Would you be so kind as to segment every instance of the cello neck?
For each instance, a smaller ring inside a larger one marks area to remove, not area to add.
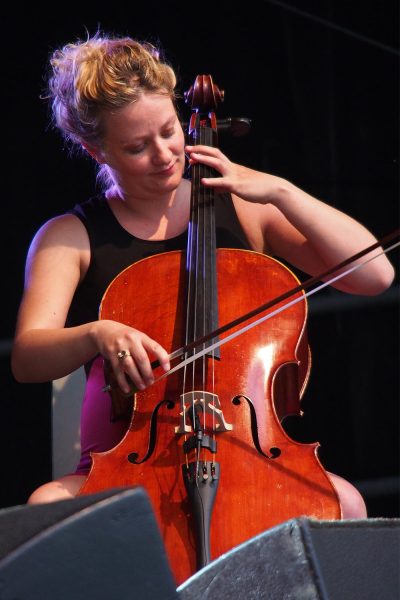
[[[202,185],[200,180],[204,177],[212,177],[216,175],[215,170],[199,163],[192,166],[191,206],[188,236],[186,269],[187,279],[187,303],[186,342],[189,343],[218,327],[218,305],[216,259],[216,240],[214,194],[213,190]],[[198,76],[193,87],[195,94],[191,96],[193,112],[190,122],[188,134],[190,145],[200,145],[217,146],[217,131],[215,114],[210,110],[216,106],[215,87],[212,83],[210,76]],[[214,352],[213,357],[220,356]]]

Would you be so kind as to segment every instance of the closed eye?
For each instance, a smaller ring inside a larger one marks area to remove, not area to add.
[[[175,133],[175,128],[170,128],[162,134],[162,137],[167,138],[172,137]]]
[[[145,145],[143,144],[141,145],[136,147],[132,147],[126,148],[126,151],[130,154],[138,154],[142,152],[145,148]]]

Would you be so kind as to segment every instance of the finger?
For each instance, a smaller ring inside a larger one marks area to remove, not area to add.
[[[194,151],[195,152],[207,155],[212,155],[220,158],[224,156],[221,151],[217,147],[213,146],[202,145],[198,144],[200,145],[191,146],[189,145],[185,147],[185,150],[191,155]]]
[[[131,383],[134,385],[137,390],[143,390],[147,387],[146,383],[140,374],[132,358],[125,358],[126,367],[118,365],[115,375],[119,386],[123,392],[127,394],[132,391]],[[128,377],[131,382],[128,381]]]
[[[128,393],[131,391],[131,387],[127,377],[129,377],[135,385],[137,389],[143,389],[149,385],[145,380],[136,364],[136,360],[133,354],[135,351],[130,351],[127,343],[124,349],[113,354],[110,360],[118,384],[124,393]],[[143,351],[144,355],[147,357],[146,353]]]
[[[230,163],[229,159],[216,147],[210,146],[197,145],[195,146],[186,146],[185,150],[191,160],[193,156],[197,159],[201,158],[202,160],[213,159],[218,161],[222,164],[223,163]]]
[[[136,346],[130,357],[133,360],[124,361],[124,371],[136,384],[136,381],[145,383],[145,388],[153,384],[155,379],[150,360],[149,354],[153,354],[159,362],[165,372],[170,369],[170,362],[168,353],[163,347],[154,340],[150,338],[146,335],[142,333],[140,340],[141,344]]]
[[[112,363],[117,381],[121,388],[126,394],[131,390],[127,377],[133,382],[137,389],[143,390],[154,382],[154,378],[148,355],[142,344],[140,337],[136,341],[132,350],[128,350],[128,346],[123,350],[116,353],[117,362],[114,357]]]
[[[166,350],[159,344],[150,338],[145,338],[143,341],[143,345],[147,351],[153,353],[158,361],[165,372],[171,368],[170,363],[169,356]]]
[[[201,162],[201,163],[214,168],[219,171],[221,171],[223,164],[220,158],[213,156],[201,153],[202,152],[191,152],[189,163],[193,164],[197,162]]]
[[[232,191],[232,189],[225,179],[221,178],[203,178],[202,177],[201,182],[204,186],[213,188],[218,192],[227,192]]]
[[[136,381],[143,383],[148,387],[154,383],[154,376],[148,354],[143,346],[139,346],[133,351],[131,357],[124,362],[123,369],[126,374],[136,383]]]

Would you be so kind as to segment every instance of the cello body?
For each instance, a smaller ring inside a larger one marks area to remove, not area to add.
[[[309,355],[306,334],[306,302],[299,302],[221,347],[219,357],[207,356],[201,359],[201,367],[188,371],[183,369],[158,380],[144,392],[135,393],[132,399],[132,415],[126,435],[116,447],[109,451],[92,455],[93,463],[87,480],[80,493],[93,493],[107,488],[139,485],[145,488],[150,498],[177,584],[181,583],[201,567],[241,543],[275,525],[301,515],[322,519],[340,519],[341,510],[337,493],[317,457],[318,444],[301,444],[290,439],[281,425],[286,415],[300,413],[300,397],[308,379]],[[185,320],[186,252],[176,251],[155,256],[139,261],[119,274],[104,294],[99,318],[116,320],[143,331],[171,352],[185,342]],[[219,324],[223,325],[290,289],[297,281],[292,272],[275,259],[252,251],[217,249],[216,254]]]

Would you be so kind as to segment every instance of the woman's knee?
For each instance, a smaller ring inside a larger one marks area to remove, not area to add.
[[[27,501],[27,504],[31,504],[48,503],[60,500],[69,499],[76,497],[86,478],[85,476],[75,475],[70,475],[45,484],[36,489],[30,496]]]
[[[328,474],[338,494],[342,510],[342,515],[343,519],[360,519],[367,518],[367,509],[363,498],[357,489],[345,479],[337,475],[330,473]]]

